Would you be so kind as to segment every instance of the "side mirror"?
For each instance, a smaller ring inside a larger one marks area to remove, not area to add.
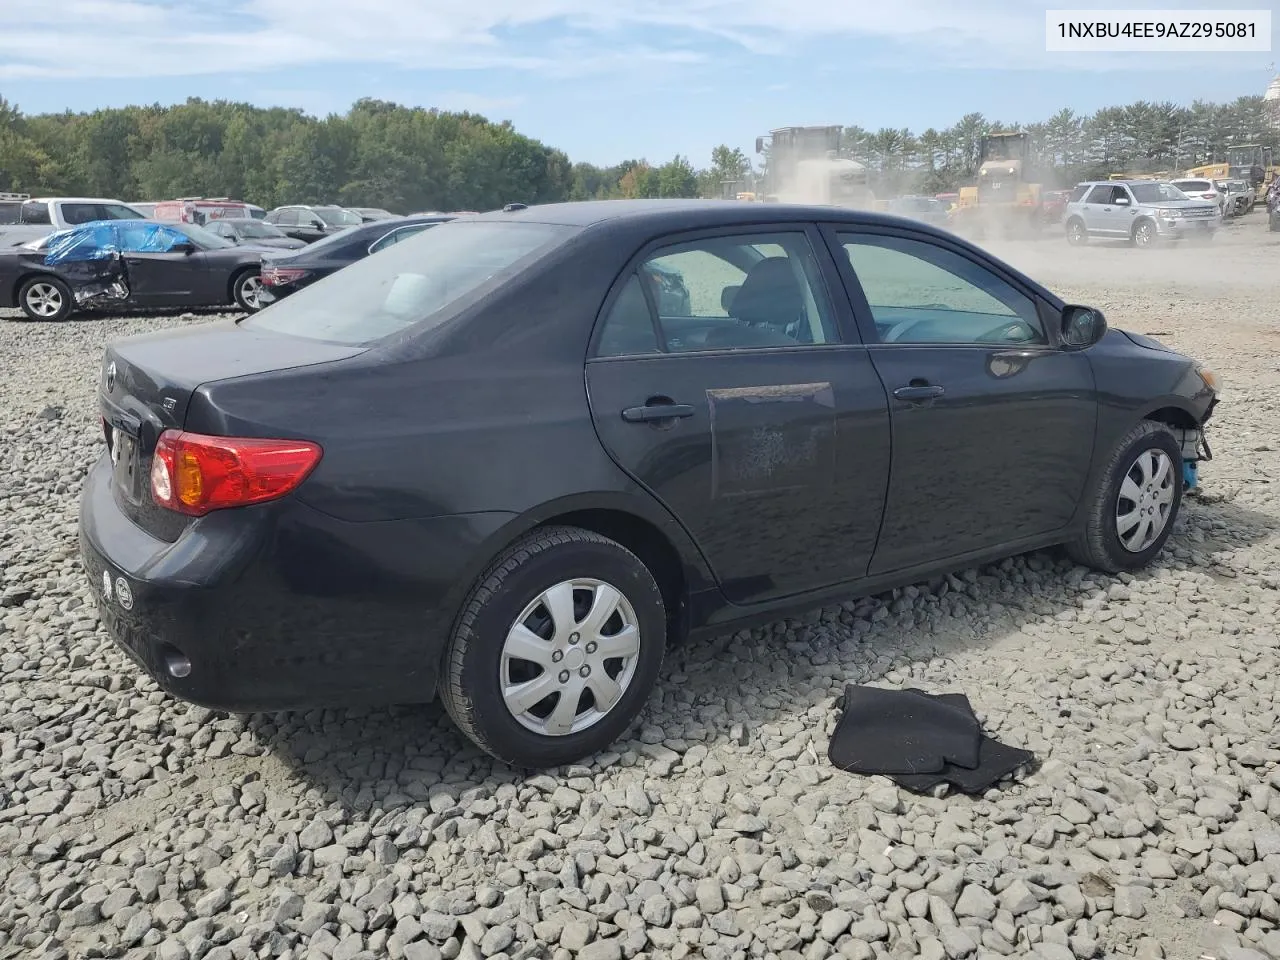
[[[323,230],[325,225],[321,220],[317,219],[313,219],[309,222],[309,226],[315,229]]]
[[[732,305],[738,293],[741,289],[741,285],[727,285],[722,290],[720,298],[720,302],[723,309],[727,315],[732,315]]]
[[[1115,205],[1124,206],[1130,205],[1129,197],[1118,197],[1113,201]]]
[[[174,244],[171,248],[171,252],[181,253],[185,255],[192,255],[196,250],[194,243],[187,241],[181,241]]]
[[[1062,312],[1061,332],[1063,345],[1071,349],[1082,349],[1093,345],[1100,341],[1108,329],[1104,314],[1095,308],[1078,305],[1067,305]]]

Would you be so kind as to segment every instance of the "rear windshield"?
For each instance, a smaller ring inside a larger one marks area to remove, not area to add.
[[[351,265],[241,321],[243,326],[343,344],[366,344],[417,325],[434,326],[448,318],[450,306],[487,285],[507,280],[576,233],[578,229],[555,224],[491,222],[452,222],[421,233]]]
[[[1173,184],[1151,182],[1147,183],[1130,184],[1130,189],[1138,203],[1153,203],[1184,200],[1191,199]]]
[[[1177,187],[1184,191],[1207,192],[1215,188],[1210,182],[1203,180],[1188,180],[1186,181],[1177,181]]]

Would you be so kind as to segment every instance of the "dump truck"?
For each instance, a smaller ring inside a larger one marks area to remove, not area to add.
[[[1044,223],[1044,211],[1041,196],[1041,186],[1032,163],[1030,135],[1024,132],[996,132],[983,137],[980,142],[979,167],[975,185],[961,187],[952,223],[955,230],[980,238],[992,234],[1009,236],[1032,235],[1039,232]]]
[[[843,126],[798,126],[778,128],[756,140],[756,153],[767,154],[762,192],[765,202],[786,202],[855,207],[874,206],[875,197],[870,185],[870,173],[865,165],[839,155]]]

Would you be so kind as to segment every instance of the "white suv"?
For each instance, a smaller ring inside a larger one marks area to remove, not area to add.
[[[1228,215],[1227,206],[1227,195],[1224,191],[1220,190],[1213,180],[1196,178],[1194,179],[1182,179],[1170,181],[1173,185],[1194,199],[1210,200],[1217,204],[1220,214],[1224,217]]]

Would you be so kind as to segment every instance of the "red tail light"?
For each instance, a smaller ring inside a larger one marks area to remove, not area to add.
[[[261,282],[268,286],[279,286],[294,282],[306,276],[310,272],[302,268],[287,268],[265,265],[260,274]]]
[[[299,486],[317,465],[323,453],[319,445],[308,441],[210,436],[166,429],[158,439],[151,471],[152,498],[161,506],[190,516],[202,516],[214,510],[266,502],[284,496]]]

